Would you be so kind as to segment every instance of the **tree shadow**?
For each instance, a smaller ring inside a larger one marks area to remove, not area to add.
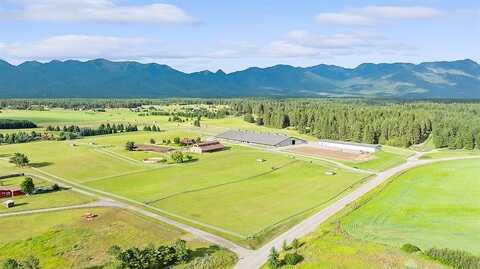
[[[15,203],[14,208],[21,206],[24,206],[30,204],[26,202],[22,202],[20,203]]]
[[[51,162],[41,162],[37,163],[31,163],[30,166],[34,168],[40,168],[48,166],[54,164]]]
[[[0,154],[0,158],[4,158],[11,157],[14,155],[12,154],[4,153],[6,154]]]
[[[192,260],[199,257],[204,257],[212,254],[222,249],[218,246],[216,245],[212,245],[208,247],[203,247],[192,250],[190,259]]]

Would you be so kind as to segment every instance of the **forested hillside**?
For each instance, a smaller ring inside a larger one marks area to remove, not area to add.
[[[242,97],[246,96],[283,97],[387,97],[418,98],[480,98],[480,65],[472,60],[465,60],[438,62],[428,62],[419,64],[403,63],[384,63],[380,64],[364,63],[355,68],[347,68],[324,64],[308,67],[297,67],[286,65],[277,65],[265,68],[253,67],[227,74],[220,70],[216,72],[205,71],[190,73],[186,73],[162,64],[144,64],[136,62],[114,62],[103,59],[98,59],[84,62],[72,60],[64,61],[53,61],[46,63],[28,62],[18,65],[12,65],[0,60],[0,97],[5,98],[79,98],[83,97],[96,98],[183,97]]]

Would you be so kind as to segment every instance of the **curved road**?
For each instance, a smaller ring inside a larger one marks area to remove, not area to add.
[[[250,253],[243,257],[239,257],[239,261],[234,269],[253,269],[261,267],[266,261],[271,248],[281,249],[284,241],[290,243],[293,239],[302,237],[314,231],[321,224],[350,204],[377,187],[393,176],[403,171],[426,164],[443,161],[463,159],[480,158],[480,156],[454,157],[450,158],[423,160],[418,159],[424,154],[419,152],[409,158],[407,162],[387,170],[378,174],[372,179],[368,181],[356,189],[317,213],[306,219],[289,230],[269,242],[259,249]]]
[[[101,200],[87,204],[62,207],[32,210],[0,214],[1,217],[56,211],[80,208],[105,207],[115,207],[132,211],[158,220],[186,231],[200,238],[228,249],[238,255],[239,261],[235,267],[237,269],[252,269],[261,267],[265,262],[272,247],[280,249],[284,241],[291,242],[293,239],[302,237],[314,231],[317,227],[351,203],[377,187],[393,176],[401,172],[421,165],[444,161],[466,159],[480,158],[480,156],[471,156],[424,160],[418,159],[424,154],[418,152],[407,160],[407,162],[377,174],[372,179],[368,181],[322,210],[306,219],[266,244],[258,250],[249,250],[221,237],[212,234],[173,220],[142,208],[91,192],[73,183],[77,187],[67,186],[73,190],[88,195],[97,197]],[[30,173],[25,173],[29,175],[34,176],[58,183],[64,187],[67,180],[56,180],[42,175]]]

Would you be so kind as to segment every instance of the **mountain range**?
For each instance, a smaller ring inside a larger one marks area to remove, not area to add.
[[[116,97],[120,98],[135,97],[226,97],[249,96],[306,97],[321,97],[325,96],[340,97],[421,98],[480,98],[480,65],[472,60],[428,62],[419,64],[403,63],[361,64],[354,69],[322,64],[310,67],[295,67],[287,65],[277,65],[265,68],[252,67],[241,71],[226,73],[221,70],[214,72],[206,71],[187,73],[176,70],[166,65],[156,64],[144,64],[130,61],[122,62],[114,62],[103,59],[84,61],[71,60],[61,61],[56,60],[46,63],[30,61],[15,65],[0,60],[0,98],[52,98],[69,97],[105,98]]]

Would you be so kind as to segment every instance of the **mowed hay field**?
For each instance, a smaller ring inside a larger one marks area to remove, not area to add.
[[[118,245],[124,248],[129,247],[144,247],[150,244],[158,245],[171,243],[178,239],[186,240],[190,248],[195,249],[195,255],[200,256],[205,255],[207,251],[212,251],[216,255],[222,255],[231,261],[231,267],[235,261],[233,254],[229,252],[212,248],[207,244],[180,230],[168,225],[121,210],[95,208],[97,209],[81,209],[30,215],[1,218],[0,223],[0,261],[10,257],[22,259],[29,255],[35,255],[41,260],[41,268],[47,269],[66,268],[99,268],[109,261],[107,251],[113,245]],[[90,221],[84,220],[83,215],[89,211],[99,216]]]
[[[480,159],[441,162],[416,168],[406,172],[396,178],[364,205],[347,216],[343,220],[346,231],[354,237],[398,246],[408,242],[424,249],[434,247],[466,250],[476,254],[480,254],[480,201]]]
[[[228,230],[246,237],[257,233],[268,227],[313,207],[320,207],[344,191],[350,186],[362,180],[365,175],[338,170],[336,176],[328,176],[324,173],[332,169],[325,166],[291,158],[287,156],[240,146],[233,146],[229,149],[221,152],[199,155],[199,161],[119,176],[85,182],[87,186],[127,197],[196,221]],[[263,158],[264,162],[256,161]]]

